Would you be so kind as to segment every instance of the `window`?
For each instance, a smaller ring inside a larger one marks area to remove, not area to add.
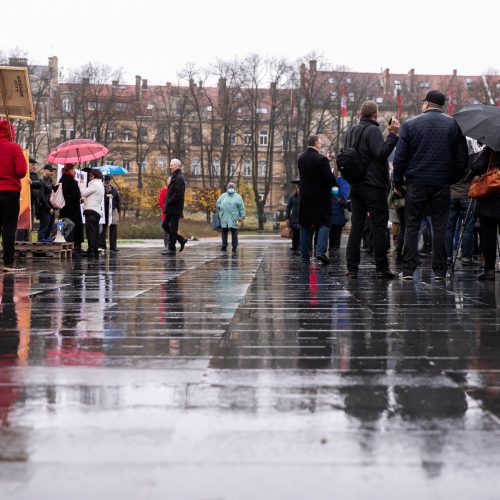
[[[268,111],[267,108],[257,108],[256,113],[259,114],[267,114]]]
[[[332,91],[330,95],[331,100],[334,101],[336,100],[338,95],[337,92],[333,91]]]
[[[96,141],[98,140],[97,135],[97,129],[93,128],[90,133],[90,139],[94,141]]]
[[[259,136],[259,145],[262,146],[267,146],[268,144],[268,131],[266,130],[261,130]]]
[[[383,97],[377,97],[375,100],[376,103],[379,104],[383,103],[384,100]]]
[[[297,143],[297,137],[289,138],[285,135],[282,138],[282,151],[291,151],[293,148]]]
[[[71,112],[71,103],[69,98],[64,98],[62,102],[62,107],[64,112]]]
[[[232,160],[231,159],[230,166],[229,176],[232,177],[236,175],[236,171],[237,167],[236,161]]]
[[[123,103],[117,102],[119,103],[115,103],[115,110],[119,112],[123,112],[126,111],[128,106],[127,103]]]
[[[139,140],[142,141],[147,141],[147,137],[148,133],[147,128],[142,126],[138,128],[138,132]]]
[[[200,129],[196,128],[192,128],[191,130],[192,140],[192,145],[196,146],[200,146],[201,144],[201,133]]]
[[[114,160],[112,159],[109,159],[105,160],[105,165],[114,165]]]
[[[212,132],[212,144],[215,146],[220,146],[221,138],[221,136],[220,129],[213,129]]]
[[[151,103],[150,102],[147,106],[147,110],[153,110],[155,107],[155,105]]]
[[[60,130],[60,140],[65,141],[67,138],[67,133],[66,129],[61,127]]]
[[[244,137],[244,145],[248,145],[247,146],[252,144],[252,135],[249,133],[245,133],[243,139]]]
[[[352,82],[351,78],[346,78],[345,81],[346,84],[351,84]]]
[[[130,172],[131,161],[128,159],[123,159],[122,162],[122,166]]]
[[[93,111],[97,110],[98,111],[102,111],[104,108],[104,103],[95,101],[92,101],[88,103],[88,110]]]
[[[200,160],[197,158],[195,158],[191,160],[191,174],[194,175],[200,175],[201,171],[201,167]]]
[[[264,177],[266,176],[267,166],[267,161],[259,161],[258,164],[258,176],[260,177]]]
[[[122,141],[125,142],[131,142],[131,131],[128,129],[126,129],[122,131]]]
[[[221,166],[220,160],[214,160],[212,163],[212,175],[216,176],[220,176]]]
[[[330,84],[334,84],[335,82],[335,78],[332,77],[328,79],[328,81]]]
[[[236,135],[235,133],[231,133],[230,136],[230,144],[232,145],[236,145]]]
[[[206,111],[211,112],[212,112],[213,108],[211,105],[207,105],[209,106],[206,106]]]
[[[147,169],[147,161],[145,158],[141,163],[140,161],[141,171],[143,173],[145,173]],[[139,166],[139,163],[138,164]]]
[[[497,82],[496,87],[497,90],[500,89],[500,83],[498,83]]]
[[[167,158],[163,156],[159,156],[157,162],[158,168],[162,169],[166,168],[167,164]]]
[[[247,160],[243,160],[243,176],[247,176],[245,177],[251,176],[251,161]]]
[[[419,87],[422,88],[430,88],[431,86],[430,82],[425,81],[421,81],[419,84]]]
[[[71,128],[70,130],[69,128],[69,139],[74,139],[76,138],[76,134],[75,130]]]
[[[349,102],[353,103],[354,101],[355,103],[355,96],[353,92],[349,92],[348,97]]]
[[[113,142],[115,139],[115,131],[113,130],[108,130],[106,133],[106,141],[109,142]]]

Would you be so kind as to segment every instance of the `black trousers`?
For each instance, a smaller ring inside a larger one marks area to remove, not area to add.
[[[498,229],[500,225],[500,220],[480,216],[480,220],[481,242],[484,260],[484,270],[495,270],[497,251],[497,241]]]
[[[373,249],[377,271],[384,271],[388,269],[388,263],[386,251],[387,225],[389,218],[389,212],[387,202],[387,189],[364,185],[352,187],[351,194],[351,204],[352,208],[351,227],[346,250],[347,269],[352,272],[357,272],[358,270],[361,258],[360,252],[361,242],[367,214],[369,211],[371,220],[373,245]]]
[[[52,232],[54,228],[55,214],[50,215],[50,210],[44,207],[40,209],[40,222],[38,232],[38,240],[46,239],[50,238]]]
[[[405,207],[395,209],[399,222],[399,226],[398,230],[396,246],[397,256],[402,257],[404,245],[404,241],[406,228],[405,223]]]
[[[184,237],[178,233],[178,229],[180,217],[180,215],[166,214],[162,226],[165,232],[168,233],[169,237],[168,247],[170,251],[175,251],[175,245],[177,241],[180,243],[184,241]]]
[[[450,186],[430,186],[409,184],[406,191],[405,202],[405,234],[403,256],[403,270],[407,272],[413,272],[419,264],[418,237],[422,220],[425,212],[428,207],[431,216],[433,231],[432,260],[432,267],[435,273],[447,273],[447,230],[450,201]]]
[[[343,228],[345,226],[341,226],[333,225],[331,227],[330,225],[329,240],[329,246],[330,250],[335,249],[340,249],[341,239]]]
[[[100,214],[92,210],[84,210],[85,220],[85,227],[88,244],[88,253],[97,256],[99,247],[99,226]]]
[[[300,246],[300,228],[294,229],[293,227],[292,229],[292,249],[295,250],[299,250]]]
[[[222,236],[222,246],[223,248],[227,248],[228,241],[228,237],[229,229],[231,232],[231,238],[232,248],[235,249],[238,247],[238,229],[236,228],[222,228],[221,234]]]
[[[18,191],[8,190],[2,190],[0,193],[0,228],[2,236],[3,246],[3,257],[4,265],[11,265],[14,261],[15,241],[16,229],[19,217],[20,203],[20,194]]]

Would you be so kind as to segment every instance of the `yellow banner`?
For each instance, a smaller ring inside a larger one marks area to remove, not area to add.
[[[18,230],[31,230],[31,203],[30,184],[29,167],[25,177],[21,181],[20,205],[20,209],[17,227]],[[28,150],[23,150],[23,152],[28,165]]]

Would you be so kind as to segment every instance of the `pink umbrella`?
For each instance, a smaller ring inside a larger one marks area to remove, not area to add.
[[[48,156],[48,161],[52,163],[63,164],[74,163],[78,163],[100,159],[106,155],[109,151],[106,147],[96,142],[89,139],[74,139],[62,143],[53,151]]]

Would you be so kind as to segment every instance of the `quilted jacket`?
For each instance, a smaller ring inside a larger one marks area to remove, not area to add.
[[[395,185],[402,185],[404,177],[407,184],[413,184],[439,186],[452,184],[461,178],[467,166],[468,151],[466,141],[455,120],[438,109],[428,109],[426,112],[404,123],[401,128],[400,135],[395,154],[393,180]]]

